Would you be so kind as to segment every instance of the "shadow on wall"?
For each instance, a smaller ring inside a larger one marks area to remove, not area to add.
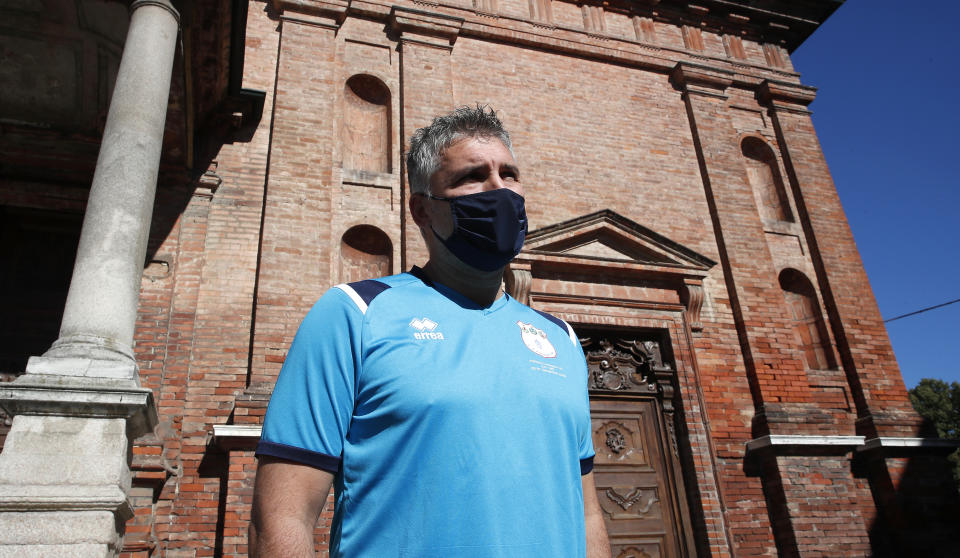
[[[950,464],[946,457],[950,450],[913,449],[897,454],[878,455],[882,450],[865,452],[854,460],[854,473],[868,480],[878,512],[869,527],[872,548],[875,557],[893,557],[916,556],[946,558],[960,555],[960,489],[953,477]],[[922,431],[935,436],[935,430],[926,419]]]
[[[748,456],[744,462],[746,475],[760,478],[779,557],[788,558],[810,555],[847,556],[947,558],[960,555],[960,494],[944,451],[937,448],[865,448],[837,447],[831,455],[821,446],[782,448],[775,454],[769,449]]]

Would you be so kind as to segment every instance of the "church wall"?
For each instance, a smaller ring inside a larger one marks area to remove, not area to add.
[[[716,244],[709,235],[702,235],[702,225],[709,217],[695,159],[686,156],[692,151],[692,142],[679,93],[673,89],[666,74],[631,70],[607,63],[541,52],[464,38],[457,41],[452,56],[457,104],[490,103],[509,123],[516,153],[521,159],[525,192],[529,200],[530,230],[616,205],[616,211],[710,257],[716,257]],[[505,60],[502,65],[477,67],[476,60]],[[498,72],[493,84],[490,78],[490,71]],[[589,79],[571,79],[587,75]]]

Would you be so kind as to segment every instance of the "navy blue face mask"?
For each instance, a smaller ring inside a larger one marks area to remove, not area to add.
[[[426,193],[428,198],[449,202],[454,226],[453,233],[446,239],[441,238],[434,229],[434,234],[452,254],[468,265],[482,271],[492,271],[502,268],[521,251],[527,230],[527,222],[523,197],[510,189],[500,188],[457,197],[441,197]]]

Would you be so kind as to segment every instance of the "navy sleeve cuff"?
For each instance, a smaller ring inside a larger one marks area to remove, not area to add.
[[[307,465],[330,472],[335,474],[339,471],[341,459],[327,454],[312,451],[292,446],[261,440],[258,444],[255,453],[258,456],[271,456]]]
[[[593,470],[594,466],[594,456],[580,460],[580,466],[581,476],[585,475],[589,473]]]

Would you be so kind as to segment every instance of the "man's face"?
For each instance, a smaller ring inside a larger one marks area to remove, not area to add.
[[[431,175],[430,190],[433,195],[443,197],[455,197],[502,188],[510,189],[520,195],[524,194],[520,181],[518,166],[512,154],[499,139],[480,137],[462,139],[449,146],[442,155],[438,170]],[[422,199],[429,223],[441,238],[446,238],[452,233],[453,223],[449,203],[418,196]]]

